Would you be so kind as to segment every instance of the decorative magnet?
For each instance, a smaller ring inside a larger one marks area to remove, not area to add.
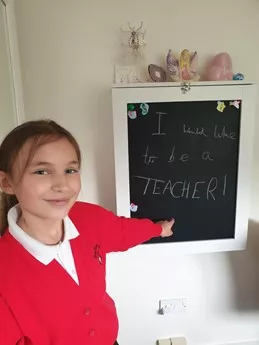
[[[240,101],[236,101],[238,100],[230,102],[230,106],[233,106],[237,108],[238,110],[239,108]]]
[[[147,115],[149,110],[149,105],[145,103],[142,103],[140,106],[140,107],[142,111],[142,115]]]
[[[219,112],[223,112],[225,108],[226,107],[224,102],[220,101],[218,101],[217,104],[217,109]]]
[[[137,212],[138,208],[138,206],[133,203],[131,203],[130,206],[130,211],[133,212]]]
[[[128,104],[127,107],[128,112],[129,111],[133,111],[135,107],[134,106],[133,104]]]
[[[136,119],[137,118],[137,114],[136,111],[128,111],[128,117],[131,119]]]

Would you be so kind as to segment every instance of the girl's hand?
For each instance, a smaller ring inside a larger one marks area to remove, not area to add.
[[[174,218],[169,221],[162,221],[157,223],[160,224],[162,228],[162,231],[160,236],[163,237],[168,237],[172,235],[173,233],[173,232],[172,228],[175,222]]]

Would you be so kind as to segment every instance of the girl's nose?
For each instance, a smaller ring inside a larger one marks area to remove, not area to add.
[[[53,177],[52,184],[52,190],[57,192],[61,192],[67,187],[66,180],[66,176],[62,175],[55,175],[57,176]]]

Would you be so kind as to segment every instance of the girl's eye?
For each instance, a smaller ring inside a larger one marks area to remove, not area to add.
[[[78,170],[74,169],[67,169],[66,172],[68,174],[73,174],[78,173]]]
[[[35,172],[34,173],[34,174],[39,175],[45,175],[49,173],[45,170],[39,170]]]

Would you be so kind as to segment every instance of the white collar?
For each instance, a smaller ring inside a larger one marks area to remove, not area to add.
[[[38,241],[30,236],[25,232],[17,225],[17,221],[21,211],[19,205],[16,205],[9,210],[7,218],[8,218],[9,230],[10,234],[32,255],[40,262],[46,265],[50,263],[55,258],[60,247],[60,245],[65,245],[70,240],[75,238],[79,236],[79,232],[77,230],[75,226],[67,215],[64,219],[64,239],[62,243],[57,245],[49,246],[42,243]]]

